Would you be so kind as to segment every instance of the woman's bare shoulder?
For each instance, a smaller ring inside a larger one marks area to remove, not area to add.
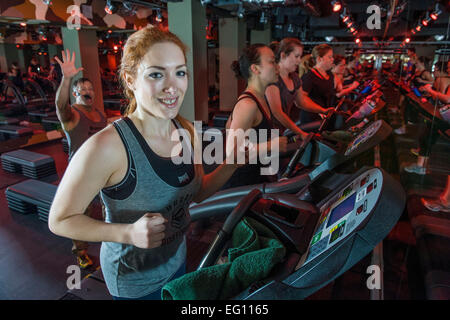
[[[121,139],[117,131],[112,124],[111,124],[106,127],[89,138],[80,148],[75,155],[79,153],[84,156],[96,162],[104,163],[105,166],[112,165],[122,160],[125,155],[126,158],[125,148]]]

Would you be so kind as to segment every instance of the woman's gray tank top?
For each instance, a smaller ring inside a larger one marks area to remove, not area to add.
[[[142,148],[127,123],[122,119],[118,119],[115,126],[121,137],[127,151],[128,163],[128,171],[123,182],[129,174],[136,175],[136,184],[133,192],[124,200],[111,199],[102,190],[101,195],[105,208],[105,222],[110,223],[122,223],[131,224],[135,222],[147,213],[161,213],[167,220],[165,232],[166,236],[159,248],[143,249],[131,245],[112,242],[103,242],[101,247],[100,260],[105,281],[111,295],[119,297],[136,298],[150,294],[163,286],[185,261],[186,257],[186,246],[185,233],[190,222],[189,205],[200,187],[201,180],[197,171],[191,182],[181,187],[174,187],[168,184],[159,177],[149,162]],[[130,160],[134,163],[135,170],[130,170]]]

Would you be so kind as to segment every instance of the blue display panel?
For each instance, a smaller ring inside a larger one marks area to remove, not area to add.
[[[355,192],[332,210],[327,224],[327,228],[346,215],[351,212],[354,208],[356,197],[356,192]]]

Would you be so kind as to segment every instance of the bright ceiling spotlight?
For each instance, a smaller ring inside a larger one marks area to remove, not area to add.
[[[334,40],[334,37],[332,36],[326,36],[325,39],[327,42],[330,42]]]
[[[343,11],[340,16],[342,20],[343,23],[346,23],[350,18],[350,17],[347,13],[347,9],[344,7]]]
[[[417,29],[415,30],[419,32],[421,29],[422,28],[420,24],[418,25],[417,25],[415,29]]]
[[[160,9],[157,9],[157,15],[155,19],[156,22],[161,23],[163,20],[162,14]]]
[[[119,10],[117,2],[111,1],[112,0],[107,0],[106,3],[106,5],[104,9],[106,13],[110,14],[114,14]]]
[[[442,13],[442,12],[439,7],[439,5],[440,4],[436,3],[435,10],[430,14],[430,18],[433,20],[437,20],[439,15]]]
[[[338,12],[342,9],[342,5],[340,1],[336,0],[333,0],[331,3],[333,12]]]
[[[404,41],[407,43],[408,43],[410,42],[410,38],[408,36],[407,39],[406,37]]]
[[[263,10],[260,17],[260,23],[263,24],[267,24],[268,20],[268,18],[265,12]]]
[[[245,11],[244,10],[242,2],[239,5],[239,7],[237,13],[238,18],[242,18],[240,19],[244,18]]]
[[[356,38],[355,41],[356,44],[358,44],[362,41],[358,38]]]
[[[428,12],[427,12],[423,20],[422,19],[422,23],[424,26],[428,26],[428,25],[431,21],[431,19]]]

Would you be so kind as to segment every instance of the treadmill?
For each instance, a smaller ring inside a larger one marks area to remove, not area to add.
[[[268,278],[258,281],[257,285],[253,284],[243,291],[230,298],[247,300],[302,299],[306,298],[338,277],[357,263],[373,250],[375,246],[385,238],[398,221],[405,207],[406,196],[402,186],[382,169],[374,167],[365,167],[353,174],[330,174],[327,179],[317,179],[311,183],[302,191],[297,194],[264,194],[256,189],[243,198],[228,217],[199,265],[198,270],[215,264],[224,250],[235,226],[245,216],[251,217],[269,228],[285,246],[287,251],[283,261],[271,271]],[[191,220],[196,221],[200,216],[193,214]],[[307,195],[308,201],[302,200]]]
[[[216,193],[202,202],[197,204],[192,204],[189,209],[191,214],[208,216],[208,211],[211,210],[221,214],[228,214],[239,202],[244,196],[254,189],[258,189],[263,193],[295,193],[299,191],[309,183],[318,177],[331,171],[342,165],[354,160],[357,156],[377,145],[391,134],[392,129],[384,120],[378,120],[365,126],[361,132],[355,136],[353,140],[347,145],[337,145],[333,146],[319,138],[313,138],[311,142],[305,146],[302,145],[299,152],[294,155],[293,158],[297,156],[299,163],[307,166],[306,170],[299,172],[293,171],[289,177],[275,182],[250,185],[223,190]]]

